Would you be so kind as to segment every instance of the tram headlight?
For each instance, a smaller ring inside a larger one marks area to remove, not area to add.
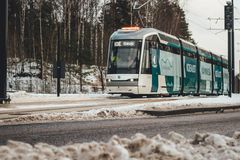
[[[137,79],[132,78],[128,80],[131,82],[134,82],[139,80]]]
[[[107,82],[111,82],[111,79],[107,79]]]

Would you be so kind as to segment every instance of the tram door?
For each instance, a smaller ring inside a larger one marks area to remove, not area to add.
[[[158,43],[156,41],[152,41],[150,45],[150,51],[152,66],[151,64],[152,76],[152,85],[151,92],[157,92],[158,90],[159,85],[158,81],[159,69],[159,58],[160,54],[159,56],[160,52],[159,52],[160,50],[158,48]]]

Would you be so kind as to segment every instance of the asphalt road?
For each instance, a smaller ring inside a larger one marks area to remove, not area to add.
[[[240,130],[240,114],[239,110],[234,112],[223,113],[217,114],[201,114],[187,115],[164,117],[156,117],[140,119],[111,120],[91,121],[58,122],[54,123],[32,124],[0,126],[0,145],[6,144],[7,140],[15,140],[27,142],[33,144],[40,142],[45,142],[51,144],[58,145],[62,145],[74,143],[79,143],[95,141],[108,141],[108,139],[114,135],[118,135],[121,137],[128,137],[128,138],[137,133],[142,133],[148,136],[153,136],[157,134],[162,134],[165,138],[170,131],[174,131],[180,133],[189,138],[193,136],[195,132],[211,132],[231,136],[236,130]]]

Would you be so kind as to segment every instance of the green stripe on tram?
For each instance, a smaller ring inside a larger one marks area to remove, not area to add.
[[[189,48],[187,48],[183,47],[183,50],[189,52],[193,54],[196,54],[197,52]]]
[[[171,47],[177,48],[181,48],[180,44],[177,44],[169,42],[167,45]]]

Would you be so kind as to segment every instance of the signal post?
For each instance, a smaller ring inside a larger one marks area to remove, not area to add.
[[[232,2],[227,2],[227,3],[224,8],[225,18],[225,30],[228,30],[228,61],[229,79],[229,90],[228,94],[230,98],[232,95],[232,93],[235,87],[234,74],[234,64],[235,66],[234,59],[234,14],[233,9],[234,11],[233,2],[233,0],[232,1]]]

